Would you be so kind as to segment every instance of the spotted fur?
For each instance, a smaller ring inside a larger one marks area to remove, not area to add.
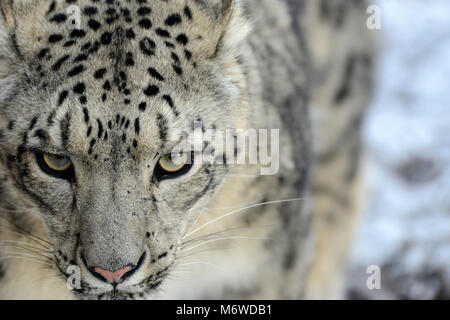
[[[359,130],[371,88],[372,47],[365,26],[366,3],[361,0],[200,0],[1,0],[0,39],[0,171],[1,258],[0,298],[63,298],[102,299],[177,298],[326,298],[342,296],[345,259],[357,213],[361,176],[358,167],[360,156]],[[257,175],[259,167],[201,164],[184,176],[159,182],[152,178],[157,161],[174,146],[173,138],[179,131],[192,132],[200,121],[204,128],[280,128],[281,172],[272,176]],[[76,174],[70,181],[52,178],[43,172],[36,163],[36,152],[67,155],[73,160]],[[184,238],[194,227],[208,222],[229,210],[259,202],[266,203],[285,199],[298,200],[254,207],[209,226],[195,234],[197,241],[217,239],[203,244],[208,251],[189,256]],[[97,266],[113,271],[130,264],[137,267],[136,272],[119,285],[113,286],[95,277],[88,267]],[[71,292],[64,287],[70,265],[81,267],[81,287]],[[72,4],[81,8],[81,29],[69,29],[66,23],[70,17],[66,10]],[[189,266],[189,273],[181,276],[183,265]],[[32,253],[28,259],[19,253],[27,250]]]

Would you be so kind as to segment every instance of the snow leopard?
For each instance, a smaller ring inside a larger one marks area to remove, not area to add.
[[[362,126],[371,94],[374,59],[373,36],[367,26],[367,2],[361,0],[0,0],[0,299],[336,299],[345,298],[345,273],[352,240],[364,202]],[[255,150],[275,151],[276,171],[263,174],[266,163],[247,161],[251,136],[239,140],[237,132],[259,132]],[[196,132],[205,133],[209,131],[230,133],[234,148],[221,148],[219,139],[201,139],[199,149],[176,149]],[[198,161],[208,149],[213,161]],[[262,139],[261,131],[277,139]],[[244,163],[232,161],[244,153]]]

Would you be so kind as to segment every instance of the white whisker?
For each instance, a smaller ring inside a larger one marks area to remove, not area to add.
[[[183,259],[189,258],[189,257],[197,255],[209,253],[213,251],[226,250],[228,250],[236,248],[236,246],[229,246],[231,247],[213,248],[201,250],[184,255],[182,254],[179,256],[180,260]]]
[[[61,279],[62,275],[63,276],[65,275],[61,273],[56,273],[58,274],[52,274],[43,276],[32,281],[33,285],[35,283],[41,282],[47,280],[55,280],[55,278]],[[51,271],[55,271],[56,270],[50,269],[49,272]]]
[[[241,205],[231,206],[224,207],[226,206],[220,207],[214,207],[214,209],[219,210],[233,210],[238,209],[240,208],[249,206],[255,204],[261,203],[261,200],[257,201],[254,201],[250,203],[245,204]]]
[[[298,198],[294,199],[290,199],[284,200],[272,201],[256,204],[251,205],[231,211],[231,212],[224,214],[206,223],[185,235],[183,239],[187,238],[191,235],[197,232],[210,225],[230,216],[237,214],[249,209],[261,206],[273,204],[278,204],[283,203],[301,201],[305,199],[303,198]]]
[[[182,246],[189,245],[187,244],[192,244],[199,241],[205,240],[213,236],[222,235],[227,232],[228,232],[245,229],[263,228],[267,228],[272,226],[271,225],[267,225],[265,226],[242,226],[225,229],[221,231],[211,233],[192,239],[186,241],[182,243]]]
[[[216,207],[215,205],[214,210],[217,211],[230,210],[239,209],[245,207],[252,206],[250,205],[260,204],[260,201],[256,201],[243,205],[232,206],[222,207]],[[207,213],[210,214],[215,214],[212,212],[203,211],[199,216],[198,215],[193,225],[189,228],[188,232],[189,234],[192,230],[197,224],[201,216],[202,216]],[[213,208],[207,208],[209,210]]]
[[[38,259],[40,259],[44,261],[51,261],[51,258],[49,257],[44,256],[40,256],[34,253],[29,253],[31,252],[25,253],[20,251],[8,249],[9,250],[4,250],[5,254],[17,254],[26,257],[32,257]]]
[[[195,220],[192,226],[189,228],[188,233],[190,233],[197,225],[200,218],[204,213],[205,212],[203,212],[199,214]]]
[[[53,264],[38,259],[34,257],[25,257],[21,255],[11,255],[7,256],[0,256],[0,260],[11,259],[21,259],[27,261],[38,263],[44,265],[53,266]]]
[[[183,267],[195,265],[201,264],[206,265],[208,265],[216,268],[223,272],[225,272],[226,271],[222,268],[212,263],[204,261],[198,261],[194,262],[190,262],[177,265],[180,267]]]
[[[27,253],[35,256],[36,257],[40,257],[47,260],[51,260],[51,256],[48,256],[39,252],[33,250],[17,245],[12,245],[9,250],[16,250],[15,252],[19,253],[23,253],[23,254]],[[7,252],[6,250],[5,252]]]
[[[9,229],[4,225],[0,225],[0,230],[2,230],[9,233],[19,235],[22,237],[26,237],[30,239],[32,241],[38,244],[47,249],[54,246],[53,245],[53,244],[39,237],[21,229],[17,230],[21,232],[19,232]],[[12,225],[17,228],[19,227]]]
[[[198,247],[205,245],[209,243],[218,242],[216,241],[231,240],[239,239],[244,240],[268,240],[271,238],[267,237],[246,237],[236,236],[232,236],[230,237],[223,237],[215,239],[205,241],[205,242],[183,249],[183,251],[189,251]]]
[[[0,241],[0,245],[4,244],[4,245],[8,246],[9,245],[23,246],[27,249],[34,249],[41,252],[49,253],[53,253],[53,252],[47,249],[45,249],[42,247],[35,246],[30,244],[30,243],[20,241],[4,240],[2,241]]]

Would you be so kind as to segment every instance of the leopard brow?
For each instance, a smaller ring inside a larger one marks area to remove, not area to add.
[[[25,150],[32,153],[45,153],[59,155],[70,156],[66,151],[59,148],[49,147],[48,145],[44,145],[40,143],[38,144],[29,143],[25,146]]]
[[[61,155],[69,156],[68,151],[63,147],[65,146],[56,145],[51,137],[49,132],[42,129],[38,129],[34,132],[28,132],[29,136],[24,147],[27,150],[33,152],[38,152],[54,154]],[[36,133],[39,132],[45,132],[45,139],[41,138]],[[60,135],[59,131],[57,135]]]

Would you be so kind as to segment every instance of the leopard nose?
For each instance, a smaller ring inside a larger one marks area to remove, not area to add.
[[[122,282],[127,278],[131,277],[144,263],[146,255],[145,251],[140,258],[137,264],[129,264],[121,268],[114,271],[107,270],[103,267],[96,266],[90,268],[83,254],[81,254],[81,259],[85,266],[87,268],[91,275],[100,280],[106,282],[110,284],[116,285]]]
[[[111,283],[109,284],[116,283],[120,283],[123,276],[134,269],[134,267],[133,267],[129,265],[129,266],[124,267],[113,272],[97,267],[93,268],[94,272],[99,275],[107,281],[105,282]]]

